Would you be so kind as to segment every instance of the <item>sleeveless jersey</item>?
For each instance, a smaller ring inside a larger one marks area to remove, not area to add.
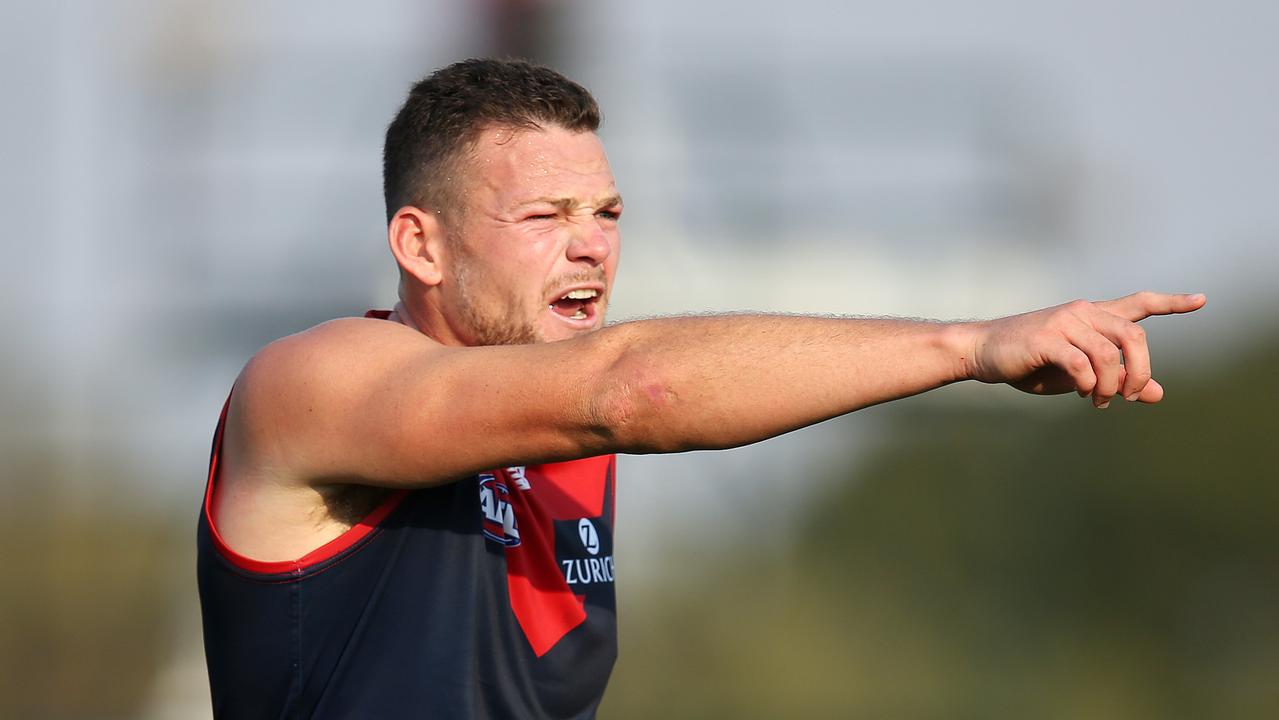
[[[199,519],[197,568],[205,647],[216,718],[593,718],[617,655],[612,536],[615,480],[613,455],[538,466],[499,468],[451,484],[394,493],[350,531],[296,561],[264,562],[242,557],[222,543],[212,511],[226,411],[224,407],[214,440],[204,503]]]

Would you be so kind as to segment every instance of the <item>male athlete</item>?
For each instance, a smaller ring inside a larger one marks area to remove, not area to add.
[[[1106,302],[1079,302],[987,322],[957,323],[742,315],[661,319],[603,325],[618,263],[622,202],[599,138],[599,109],[585,89],[550,70],[515,61],[473,60],[446,67],[415,86],[387,132],[384,161],[389,247],[400,269],[399,302],[393,310],[328,322],[265,347],[243,368],[218,426],[199,532],[199,577],[214,713],[220,717],[402,718],[409,717],[573,718],[594,716],[616,655],[613,551],[614,453],[654,453],[741,446],[858,409],[962,380],[1004,383],[1038,395],[1076,391],[1102,409],[1117,395],[1128,401],[1158,402],[1164,391],[1152,377],[1142,318],[1198,309],[1204,297],[1145,292]]]

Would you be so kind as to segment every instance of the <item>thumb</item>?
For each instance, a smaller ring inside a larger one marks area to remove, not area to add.
[[[1138,402],[1147,403],[1156,403],[1162,400],[1165,394],[1164,389],[1161,384],[1151,378],[1143,389],[1138,397]]]

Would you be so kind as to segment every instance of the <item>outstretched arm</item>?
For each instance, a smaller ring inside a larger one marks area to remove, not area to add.
[[[1202,296],[1139,293],[1117,300],[1098,303],[1079,301],[1032,313],[979,323],[936,323],[896,320],[836,319],[756,316],[673,319],[618,327],[629,335],[614,368],[625,396],[615,399],[619,410],[609,431],[616,449],[627,452],[661,452],[728,447],[746,444],[874,404],[911,395],[965,378],[1008,384],[1039,395],[1076,391],[1104,407],[1117,392],[1136,401],[1157,402],[1164,391],[1152,378],[1145,333],[1135,322],[1151,315],[1192,311],[1204,303]]]
[[[236,464],[290,483],[353,483],[398,486],[430,485],[503,464],[559,460],[612,452],[648,453],[731,447],[754,442],[877,403],[911,395],[961,379],[1004,382],[1038,394],[1076,390],[1101,406],[1117,393],[1154,403],[1163,391],[1151,381],[1145,338],[1134,322],[1150,315],[1192,311],[1203,305],[1203,297],[1140,293],[1107,303],[1075,303],[989,322],[957,323],[751,315],[673,318],[623,323],[577,339],[528,346],[445,348],[410,328],[383,321],[351,319],[329,323],[270,345],[249,364],[237,385],[228,432],[229,444],[238,446]]]

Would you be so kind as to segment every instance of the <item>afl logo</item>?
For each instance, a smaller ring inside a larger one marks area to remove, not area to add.
[[[479,474],[479,490],[482,515],[482,532],[488,538],[508,547],[514,547],[521,543],[513,507],[508,501],[509,492],[506,486],[498,481],[492,473],[485,472]]]
[[[592,555],[597,555],[600,549],[600,544],[597,532],[592,522],[587,518],[583,518],[579,521],[578,528],[579,536],[586,551]]]

